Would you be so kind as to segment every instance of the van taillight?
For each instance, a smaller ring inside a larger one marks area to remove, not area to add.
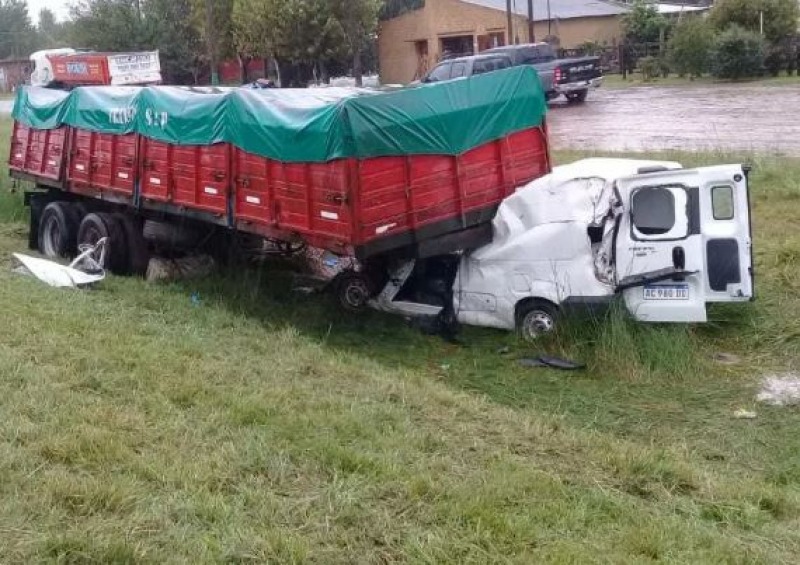
[[[554,74],[554,79],[556,83],[561,82],[561,81],[563,77],[562,69],[558,68],[556,68]]]

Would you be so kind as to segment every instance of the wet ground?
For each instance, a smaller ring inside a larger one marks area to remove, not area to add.
[[[613,151],[700,150],[775,152],[800,155],[800,80],[798,86],[718,85],[683,87],[640,87],[615,90],[601,88],[591,92],[585,105],[571,106],[555,100],[551,105],[549,120],[551,141],[555,149],[595,149]]]

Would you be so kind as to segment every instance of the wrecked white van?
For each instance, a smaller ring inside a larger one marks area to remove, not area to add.
[[[534,339],[556,328],[559,313],[565,305],[609,302],[620,294],[634,319],[645,322],[705,322],[708,302],[746,302],[753,298],[752,253],[747,168],[737,164],[685,170],[675,162],[608,159],[587,159],[562,167],[518,190],[501,204],[493,221],[493,240],[487,246],[457,254],[398,261],[392,268],[388,284],[370,304],[378,310],[412,316],[435,316],[449,313],[461,323],[519,331],[525,339]]]

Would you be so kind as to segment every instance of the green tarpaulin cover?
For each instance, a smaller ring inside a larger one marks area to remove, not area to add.
[[[30,87],[18,90],[13,113],[15,120],[37,129],[53,129],[65,124],[93,131],[116,134],[137,133],[150,138],[179,145],[191,145],[229,142],[248,152],[285,162],[320,162],[349,157],[362,158],[416,154],[438,154],[457,155],[477,146],[542,123],[546,110],[544,93],[534,69],[518,67],[469,78],[384,92],[361,89],[332,88],[312,89],[280,89],[156,87],[81,87],[69,92]]]

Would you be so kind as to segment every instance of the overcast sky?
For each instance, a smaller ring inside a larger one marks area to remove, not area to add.
[[[47,7],[55,13],[57,20],[62,21],[68,16],[69,10],[69,6],[74,0],[27,0],[31,19],[34,23],[38,23],[38,16],[39,12],[42,8]]]

